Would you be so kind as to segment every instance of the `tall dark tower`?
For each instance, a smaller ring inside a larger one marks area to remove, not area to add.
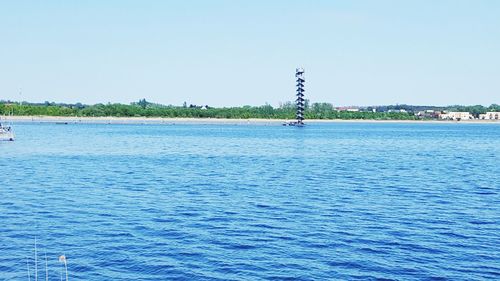
[[[295,77],[296,75],[297,88],[296,92],[297,90],[296,97],[297,95],[296,103],[297,111],[296,113],[297,125],[304,125],[304,110],[305,106],[304,93],[305,92],[304,87],[304,81],[305,83],[304,74],[304,69],[302,68],[298,68],[297,67]]]

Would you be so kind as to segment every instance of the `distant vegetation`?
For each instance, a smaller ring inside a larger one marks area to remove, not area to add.
[[[144,99],[127,105],[123,104],[105,104],[85,105],[80,103],[68,104],[48,102],[42,103],[35,103],[0,101],[0,115],[10,114],[28,116],[61,116],[102,117],[106,116],[121,117],[174,117],[197,118],[222,118],[239,119],[258,118],[281,119],[295,119],[295,106],[290,101],[275,108],[270,105],[256,106],[228,107],[218,108],[206,106],[187,105],[185,102],[183,106],[163,105],[149,102]],[[358,108],[360,111],[353,111],[337,110],[331,103],[306,103],[305,119],[370,119],[393,120],[408,120],[417,119],[416,112],[423,110],[434,110],[467,111],[477,115],[488,111],[500,111],[500,106],[495,104],[488,107],[480,106],[452,106],[446,107],[401,105]]]

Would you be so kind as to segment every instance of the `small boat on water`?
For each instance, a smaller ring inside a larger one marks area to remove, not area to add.
[[[10,124],[7,124],[1,120],[0,121],[0,141],[14,141],[15,137],[12,127]]]
[[[286,126],[291,126],[302,127],[306,125],[302,122],[286,122],[281,125]]]

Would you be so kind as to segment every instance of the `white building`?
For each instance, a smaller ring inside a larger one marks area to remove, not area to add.
[[[405,113],[408,112],[404,109],[390,109],[386,112],[391,113]]]
[[[458,120],[456,121],[465,120],[470,120],[475,118],[468,112],[448,112],[446,113],[440,114],[439,117],[440,119],[451,120]]]
[[[479,115],[479,119],[488,120],[500,120],[500,112],[486,112],[485,114],[481,114]]]
[[[339,111],[344,111],[355,112],[359,112],[360,110],[359,108],[355,107],[337,107],[336,110]]]

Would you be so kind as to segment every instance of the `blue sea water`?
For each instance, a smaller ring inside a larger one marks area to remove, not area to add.
[[[0,280],[27,280],[27,257],[32,275],[35,236],[38,244],[40,281],[44,276],[45,253],[48,259],[49,280],[59,280],[62,266],[57,259],[62,253],[67,257],[70,280],[487,280],[500,279],[500,125],[491,124],[421,123],[349,123],[311,124],[304,128],[254,125],[167,125],[47,124],[15,123],[17,141],[0,143]]]

